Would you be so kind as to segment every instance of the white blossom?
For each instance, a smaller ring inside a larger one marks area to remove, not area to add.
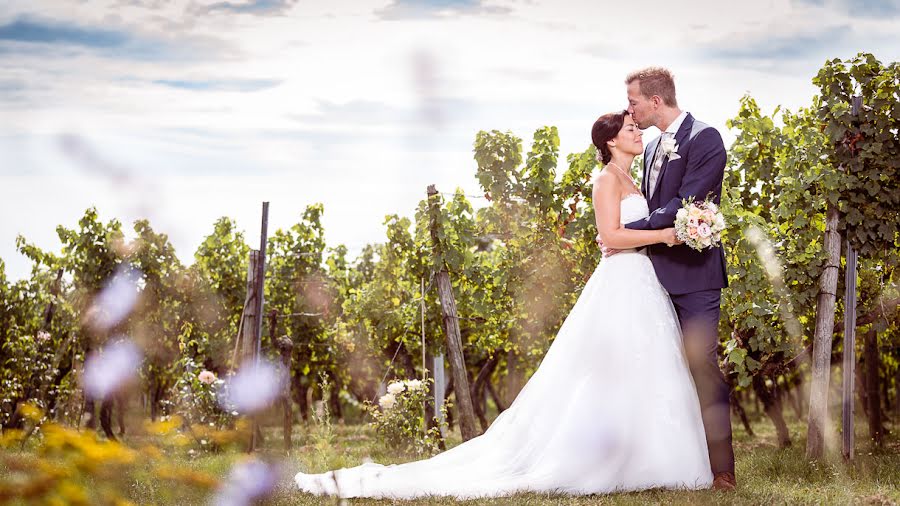
[[[387,391],[391,394],[396,395],[404,391],[405,389],[404,383],[399,381],[388,384]]]
[[[392,393],[388,393],[383,396],[379,398],[379,405],[383,408],[381,409],[387,410],[391,409],[394,405],[396,401],[396,397]]]

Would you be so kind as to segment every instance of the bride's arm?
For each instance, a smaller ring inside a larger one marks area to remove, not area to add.
[[[592,197],[595,213],[597,229],[604,246],[614,249],[624,249],[635,248],[658,243],[675,243],[674,229],[670,228],[658,230],[632,230],[624,228],[620,222],[620,212],[621,198],[614,175],[604,172],[597,176],[593,188]]]

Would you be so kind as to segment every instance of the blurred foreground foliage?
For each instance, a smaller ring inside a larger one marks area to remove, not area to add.
[[[98,504],[120,505],[131,504],[129,493],[136,481],[148,477],[171,489],[171,498],[208,494],[221,485],[222,477],[192,468],[171,455],[195,455],[197,446],[215,446],[220,451],[230,451],[245,444],[250,432],[245,422],[239,423],[234,430],[218,430],[205,425],[187,426],[179,416],[162,421],[145,423],[146,436],[139,447],[133,447],[114,441],[102,440],[93,432],[83,431],[44,421],[44,414],[31,404],[21,408],[25,419],[34,426],[29,430],[6,430],[0,440],[4,472],[0,481],[0,501],[23,501],[27,504],[91,505]]]

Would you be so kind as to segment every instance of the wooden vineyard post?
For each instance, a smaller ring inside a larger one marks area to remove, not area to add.
[[[254,339],[257,317],[255,300],[256,294],[256,278],[258,271],[259,252],[256,250],[251,250],[249,256],[247,278],[247,290],[249,302],[244,309],[243,320],[240,338],[241,343],[240,360],[240,367],[244,368],[252,366],[255,362],[256,351],[256,347]]]
[[[283,368],[284,382],[282,386],[281,401],[283,412],[283,433],[285,450],[289,452],[291,448],[292,432],[292,422],[291,397],[290,393],[291,385],[291,359],[293,343],[289,337],[285,335],[277,339],[275,342],[280,354]]]
[[[259,255],[257,267],[255,292],[256,296],[254,300],[256,306],[255,311],[257,317],[254,322],[255,326],[253,327],[254,333],[255,354],[257,365],[259,360],[261,348],[262,324],[262,319],[264,303],[264,290],[266,259],[267,239],[268,210],[269,203],[263,201]]]
[[[824,240],[824,247],[827,257],[819,282],[819,291],[817,300],[815,329],[812,358],[812,375],[810,389],[810,400],[808,418],[808,435],[806,452],[807,458],[821,460],[825,455],[825,433],[828,416],[828,397],[831,360],[832,337],[835,314],[835,304],[840,256],[840,235],[837,229],[839,214],[837,207],[829,202],[826,213],[826,226]]]
[[[444,354],[433,355],[434,400],[435,415],[437,418],[442,437],[446,437],[444,426],[445,421],[442,409],[443,408],[446,390],[446,383],[444,367]]]
[[[455,302],[452,292],[451,283],[447,266],[440,256],[441,250],[439,229],[441,225],[438,220],[439,208],[438,193],[434,184],[427,187],[430,222],[430,228],[433,248],[440,259],[435,268],[439,269],[435,276],[437,282],[438,294],[442,310],[443,322],[456,398],[462,439],[466,441],[479,435],[475,422],[475,417],[461,341],[458,316]]]
[[[828,395],[831,370],[831,355],[837,285],[841,251],[841,237],[838,231],[839,212],[836,203],[828,201],[826,205],[826,217],[824,241],[826,260],[820,276],[816,310],[816,320],[811,361],[812,370],[806,455],[810,459],[822,459],[825,455],[825,432],[828,419]],[[853,457],[853,402],[855,357],[856,295],[856,271],[857,255],[850,243],[848,233],[845,301],[842,414],[842,455],[850,461]],[[862,104],[862,97],[852,97],[851,114],[857,116]],[[842,166],[837,169],[841,171],[846,169]]]
[[[255,345],[253,367],[259,367],[261,352],[262,322],[264,312],[264,291],[266,260],[268,214],[269,203],[263,201],[260,240],[260,244],[255,282],[255,312],[256,318],[253,323],[253,344]],[[261,445],[261,431],[258,417],[254,414],[253,419],[250,447],[250,451],[254,451]]]
[[[422,365],[422,380],[425,381],[429,375],[429,368],[427,362],[426,332],[425,331],[425,291],[424,278],[420,278],[420,311],[421,323],[420,327],[421,331]],[[427,434],[427,432],[433,424],[434,412],[430,409],[427,394],[423,402],[423,433]]]
[[[241,330],[241,343],[242,347],[241,360],[241,368],[258,367],[261,353],[261,338],[264,301],[263,301],[265,273],[268,215],[268,202],[263,202],[260,244],[260,250],[251,250],[249,259],[247,283],[248,302],[244,310],[243,323]],[[260,443],[261,433],[256,416],[251,416],[251,436],[248,451],[251,452],[256,450]]]
[[[257,350],[255,335],[258,321],[262,318],[257,312],[256,298],[258,297],[257,284],[259,254],[258,250],[251,250],[249,256],[247,279],[247,303],[244,309],[243,324],[240,337],[241,351],[240,369],[245,371],[256,366]],[[248,448],[248,452],[254,452],[258,444],[256,432],[258,429],[255,417],[251,416],[251,434]]]
[[[852,461],[854,457],[855,430],[854,425],[855,408],[854,401],[856,356],[855,351],[856,321],[857,260],[858,256],[851,243],[848,232],[846,242],[845,287],[844,307],[843,362],[842,419],[842,456],[847,461]],[[861,97],[857,96],[852,98],[851,113],[854,117],[858,115],[861,104]]]
[[[846,242],[845,293],[844,306],[845,310],[843,344],[843,381],[842,404],[842,454],[845,460],[852,461],[854,457],[854,442],[855,438],[854,421],[854,387],[856,356],[855,352],[856,320],[857,256],[857,255],[848,238]]]

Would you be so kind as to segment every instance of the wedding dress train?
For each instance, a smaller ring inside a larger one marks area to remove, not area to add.
[[[658,281],[650,261],[643,252],[628,250],[600,261],[540,365],[509,408],[499,415],[485,433],[429,459],[397,465],[368,464],[321,474],[296,474],[295,481],[301,491],[345,497],[407,498],[426,496],[450,496],[462,499],[508,495],[520,492],[554,492],[579,495],[657,488],[706,489],[713,483],[699,403],[682,345],[679,324],[669,297]],[[626,223],[648,216],[647,202],[637,194],[622,199],[621,222]]]

